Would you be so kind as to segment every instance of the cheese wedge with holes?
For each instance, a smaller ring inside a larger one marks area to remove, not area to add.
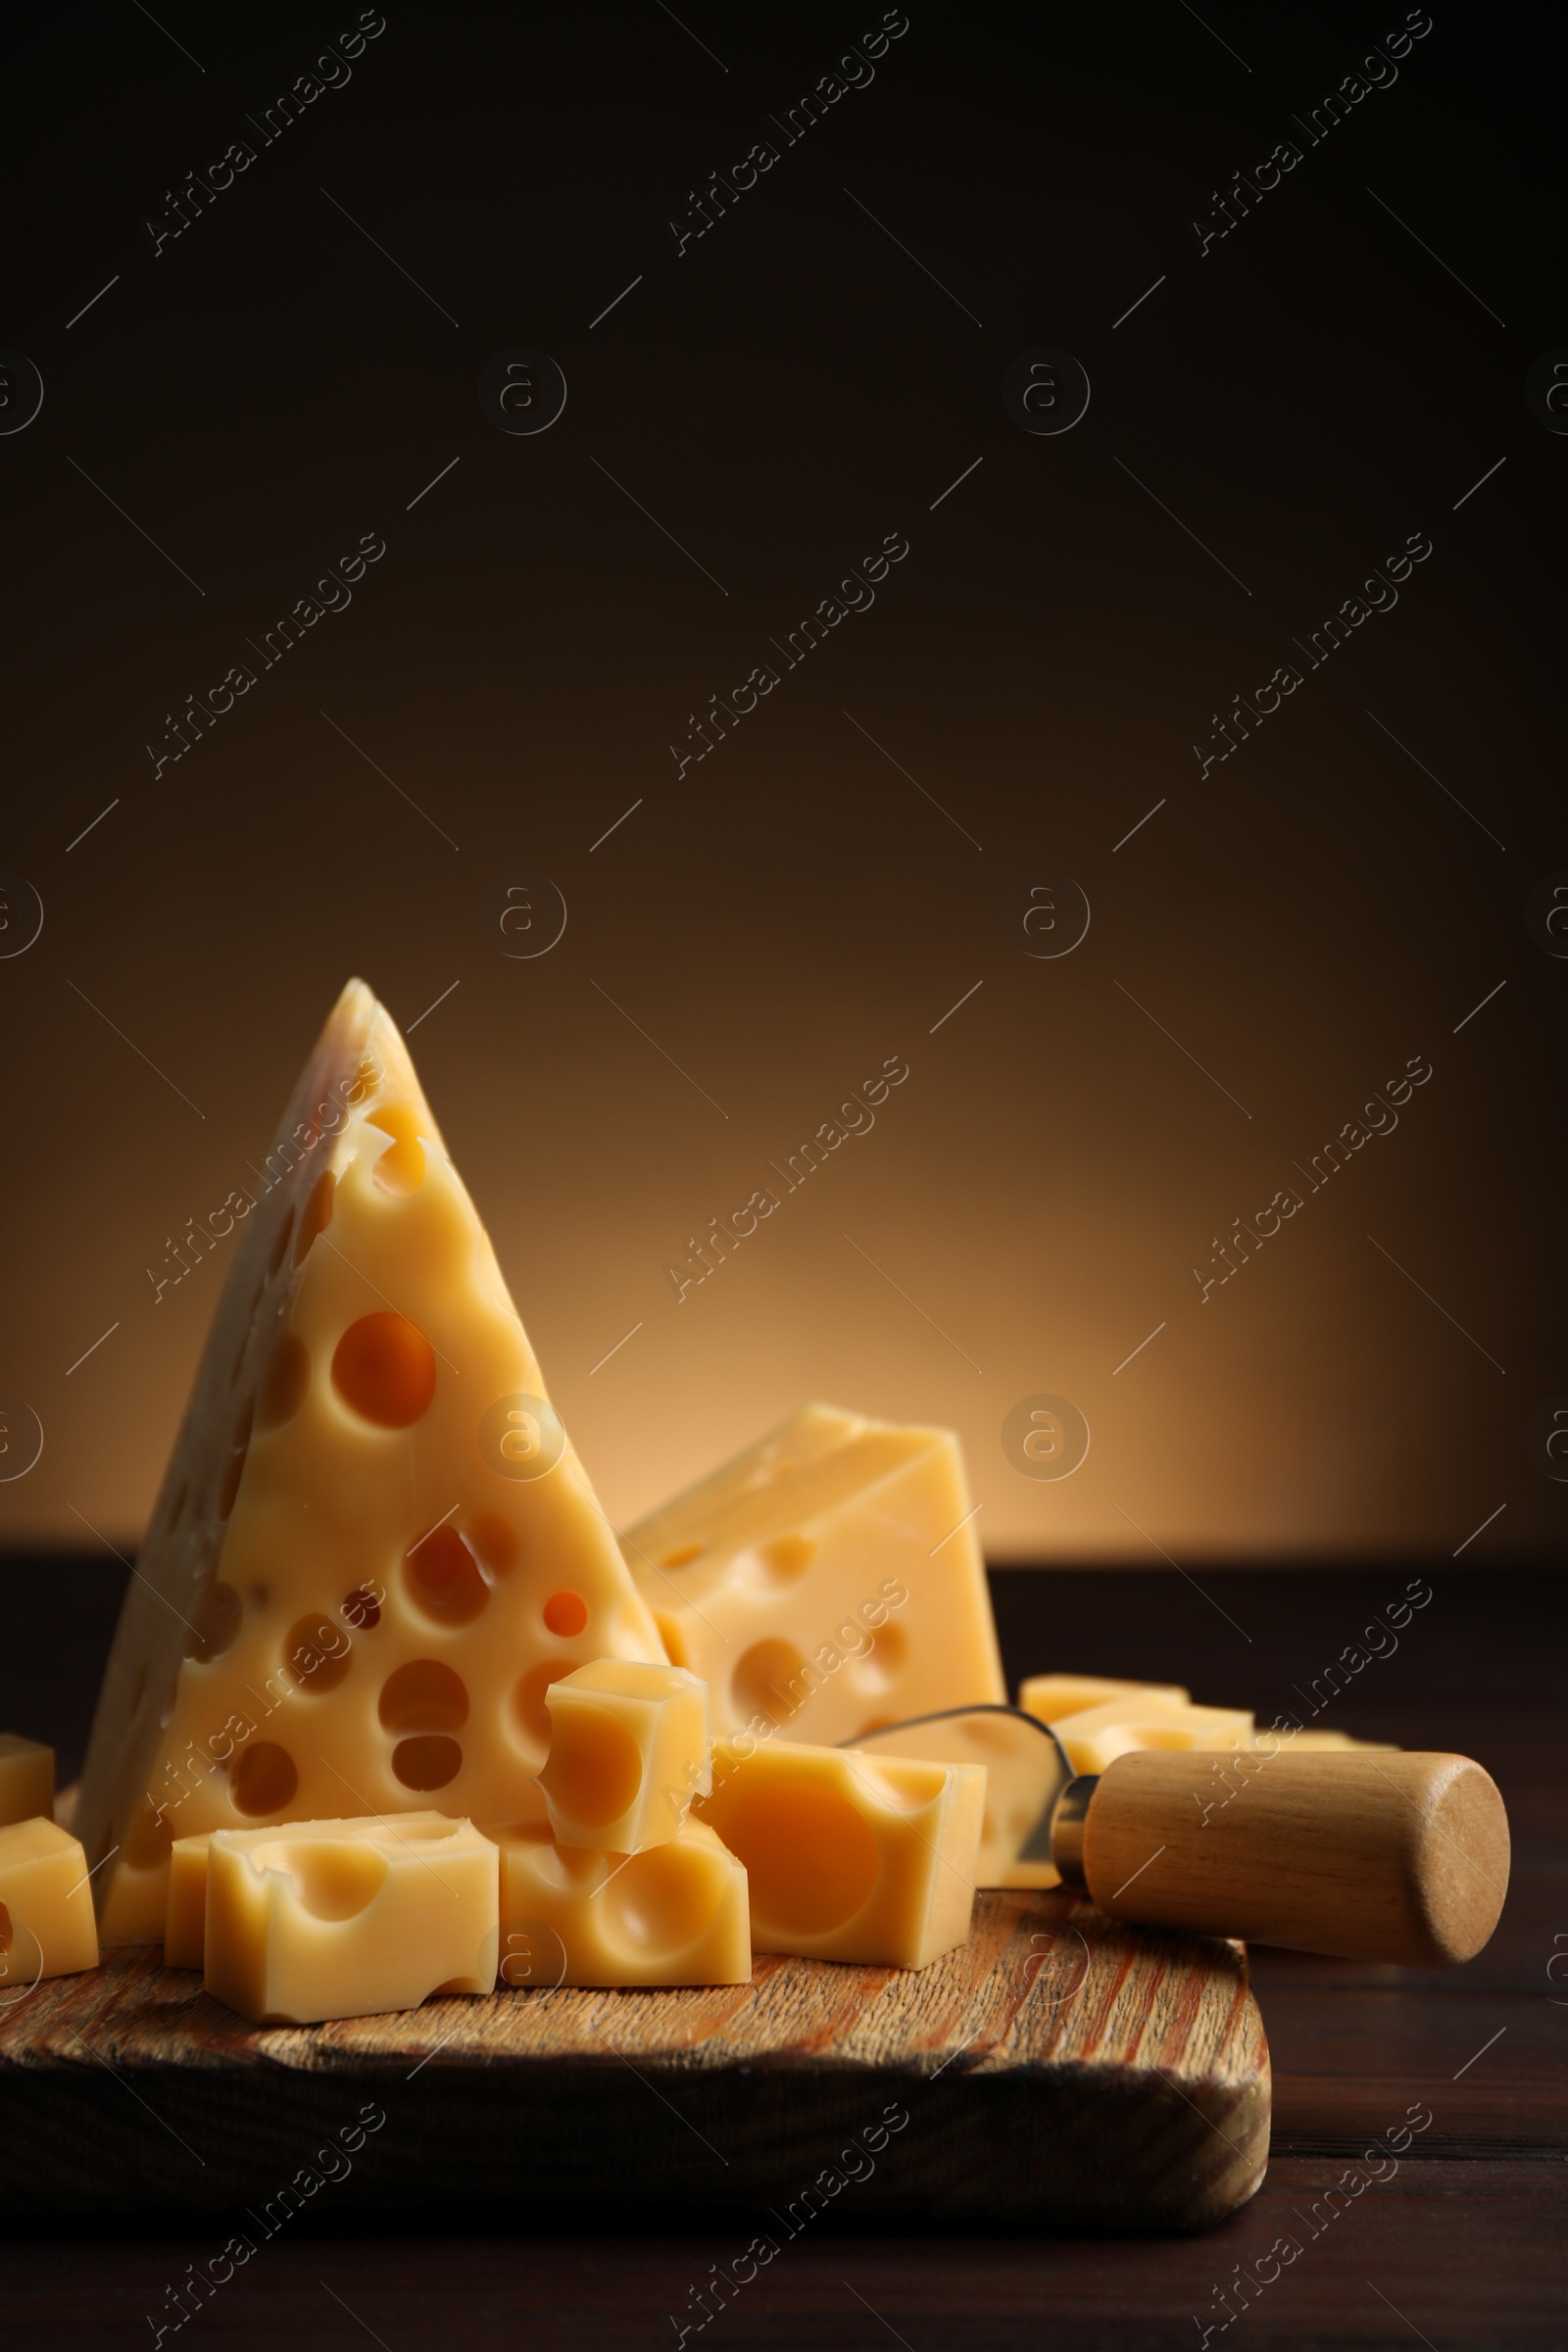
[[[1006,1700],[994,1622],[957,1440],[945,1429],[892,1425],[814,1403],[734,1460],[633,1527],[623,1538],[624,1553],[673,1660],[708,1680],[713,1732],[832,1744],[899,1720],[950,1707]]]
[[[547,1685],[593,1658],[662,1661],[662,1642],[553,1406],[481,1222],[450,1159],[395,1025],[357,981],[344,991],[305,1069],[272,1152],[237,1203],[230,1271],[104,1677],[75,1824],[92,1864],[105,1941],[157,1940],[165,1934],[170,1848],[173,1838],[288,1820],[408,1812],[435,1801],[454,1816],[542,1822]]]
[[[755,1745],[745,1738],[713,1744],[713,1790],[695,1810],[745,1866],[749,1885],[753,1947],[758,1951],[918,1969],[965,1938],[970,1925],[986,1790],[986,1768],[978,1764],[943,1764],[775,1740]]]
[[[292,1822],[261,1830],[217,1832],[208,1846],[204,1989],[254,2023],[297,2025],[415,2008],[432,1993],[489,1993],[497,1971],[499,1876],[497,1848],[467,1822],[425,1811],[387,1819]]]
[[[626,1856],[560,1845],[538,1825],[490,1829],[501,1857],[500,1985],[519,1990],[560,1986],[714,1985],[750,1983],[752,1971],[746,1870],[710,1828],[692,1819],[676,1837]]]

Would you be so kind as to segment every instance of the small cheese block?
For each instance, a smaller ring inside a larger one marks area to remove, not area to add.
[[[538,1824],[489,1829],[501,1852],[502,1923],[499,1981],[504,1987],[707,1985],[748,1984],[752,1977],[747,1873],[710,1828],[689,1820],[675,1837],[627,1856],[558,1845]]]
[[[159,1289],[190,1276],[218,1300],[213,1327],[104,1676],[75,1826],[89,1854],[104,1941],[155,1941],[164,1934],[172,1838],[343,1813],[396,1815],[440,1804],[453,1818],[545,1820],[536,1780],[547,1746],[546,1685],[596,1657],[662,1660],[660,1638],[555,1408],[479,1216],[452,1162],[396,1025],[364,985],[345,989],[301,1078],[272,1151],[170,1258]]]
[[[1151,1691],[1186,1702],[1191,1694],[1184,1687],[1054,1672],[1027,1678],[1020,1687],[1019,1708],[1054,1726],[1067,1716],[1128,1696],[1140,1697]]]
[[[685,1669],[606,1659],[584,1665],[549,1687],[545,1700],[553,1731],[546,1765],[539,1777],[556,1841],[564,1846],[629,1854],[676,1838],[697,1794],[707,1794],[711,1785],[707,1685]]]
[[[205,1989],[256,2024],[298,2024],[415,2008],[431,1993],[489,1993],[495,1984],[498,1943],[498,1860],[495,1845],[467,1822],[427,1811],[389,1819],[328,1820],[216,1833],[208,1844]]]
[[[171,1849],[169,1886],[164,1944],[165,1966],[197,1969],[203,1968],[209,1846],[211,1832],[174,1840]]]
[[[55,1793],[55,1761],[53,1749],[18,1734],[0,1734],[0,1826],[41,1817],[47,1819],[53,1816]]]
[[[752,1942],[758,1951],[918,1969],[966,1937],[971,1916],[987,1777],[984,1765],[935,1763],[781,1741],[759,1744],[746,1740],[714,1742],[714,1789],[696,1809],[746,1866],[750,1889]]]
[[[709,1681],[713,1732],[834,1743],[917,1714],[1006,1699],[983,1561],[957,1440],[946,1429],[881,1423],[824,1404],[812,1404],[734,1460],[633,1527],[621,1540],[633,1577],[652,1610],[671,1658]]]
[[[99,1948],[85,1855],[78,1841],[49,1818],[37,1817],[0,1827],[0,1994],[26,1987],[41,1980],[95,1968],[99,1963]]]
[[[1142,1749],[1217,1750],[1251,1747],[1254,1727],[1252,1711],[1197,1705],[1152,1691],[1142,1697],[1136,1692],[1076,1713],[1054,1727],[1076,1774],[1100,1774],[1120,1754]]]

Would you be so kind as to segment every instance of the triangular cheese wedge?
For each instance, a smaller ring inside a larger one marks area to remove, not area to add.
[[[108,1942],[162,1937],[171,1840],[216,1829],[429,1809],[491,1823],[546,1819],[534,1779],[548,1748],[545,1686],[594,1658],[662,1661],[662,1642],[557,1415],[479,1217],[449,1159],[397,1028],[358,981],[344,991],[306,1068],[256,1188],[105,1675],[76,1816]]]

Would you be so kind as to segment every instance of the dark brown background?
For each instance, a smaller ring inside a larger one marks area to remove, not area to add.
[[[1526,368],[1563,336],[1555,140],[1529,128],[1551,62],[1476,13],[1450,16],[1205,259],[1189,222],[1403,14],[1079,12],[918,7],[875,71],[678,261],[666,227],[881,11],[670,14],[651,4],[586,13],[409,10],[158,259],[145,225],[358,12],[90,9],[9,34],[14,119],[4,155],[13,270],[0,335],[43,370],[42,414],[0,448],[13,593],[1,864],[43,894],[42,937],[1,970],[8,1143],[0,1386],[42,1415],[44,1458],[0,1497],[11,1542],[125,1544],[146,1515],[222,1271],[221,1254],[155,1306],[145,1268],[246,1175],[335,990],[359,971],[409,1024],[423,1074],[606,1506],[622,1522],[812,1395],[960,1428],[992,1556],[1127,1560],[1449,1553],[1503,1504],[1468,1563],[1548,1554],[1568,1499],[1525,1455],[1528,1415],[1560,1388],[1560,964],[1526,936],[1525,896],[1568,858],[1548,694],[1564,445],[1526,412]],[[891,1054],[911,1072],[878,1116],[712,1282],[678,1304],[662,1269]],[[1237,757],[1200,782],[1191,743],[1416,530],[1432,558]],[[388,544],[354,595],[157,782],[143,746],[367,530]],[[1190,1271],[1415,1054],[1435,1071],[1401,1117],[1206,1305]],[[892,530],[911,553],[733,738],[678,781],[667,745]],[[478,370],[514,344],[554,353],[570,384],[565,415],[540,438],[507,438],[479,412]],[[1094,1430],[1089,1461],[1061,1484],[1025,1481],[1000,1449],[1006,1409],[1039,1391],[1068,1396]],[[1002,409],[1003,368],[1038,344],[1078,354],[1094,398],[1069,435],[1031,438]],[[497,952],[491,894],[521,870],[554,877],[571,910],[561,946],[532,963]],[[1012,894],[1047,870],[1081,881],[1094,922],[1065,960],[1021,953]],[[1366,716],[1370,709],[1474,814],[1475,822]]]

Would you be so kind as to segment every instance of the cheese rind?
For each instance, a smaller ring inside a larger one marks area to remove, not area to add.
[[[1019,1708],[1054,1726],[1072,1714],[1128,1697],[1139,1699],[1151,1692],[1187,1703],[1191,1692],[1184,1687],[1063,1673],[1052,1673],[1026,1678],[1019,1689]]]
[[[1005,1701],[1004,1689],[984,1568],[957,1441],[950,1431],[878,1422],[823,1404],[812,1404],[729,1463],[633,1527],[622,1539],[625,1556],[673,1659],[709,1681],[713,1732],[831,1744],[912,1715],[954,1706]]]
[[[388,1820],[322,1820],[213,1835],[208,1847],[204,1983],[208,1991],[255,2023],[295,2025],[414,2008],[432,1993],[488,1993],[495,1984],[498,1943],[498,1860],[495,1845],[468,1823],[426,1811]]]
[[[750,1890],[752,1942],[758,1951],[918,1969],[966,1937],[970,1924],[987,1775],[978,1763],[949,1765],[782,1741],[755,1744],[745,1740],[714,1742],[712,1793],[696,1810],[746,1866]]]
[[[695,1796],[711,1787],[707,1685],[684,1669],[608,1659],[591,1662],[549,1686],[545,1700],[552,1728],[549,1755],[539,1778],[555,1838],[561,1845],[628,1854],[676,1838]]]
[[[93,1969],[99,1964],[99,1947],[84,1852],[78,1840],[48,1818],[36,1817],[0,1827],[0,1993],[14,1992],[43,1979]]]
[[[598,1850],[559,1846],[539,1824],[490,1828],[501,1857],[501,1986],[519,1990],[560,1986],[714,1985],[750,1983],[752,1971],[746,1870],[706,1824],[689,1820],[674,1838],[623,1858]]]
[[[55,1798],[55,1756],[52,1748],[18,1734],[0,1734],[0,1827],[37,1817],[52,1818]]]
[[[186,1419],[122,1614],[94,1724],[77,1824],[92,1862],[105,1940],[155,1940],[165,1933],[170,1846],[174,1838],[305,1817],[412,1811],[438,1800],[453,1816],[544,1820],[545,1686],[596,1656],[661,1660],[661,1640],[552,1404],[480,1220],[450,1160],[397,1030],[367,989],[352,983],[328,1022],[250,1200]]]

